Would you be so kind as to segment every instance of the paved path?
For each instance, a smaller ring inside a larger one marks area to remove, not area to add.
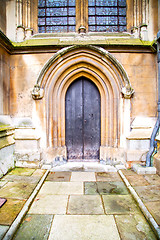
[[[110,173],[96,172],[50,172],[38,194],[34,200],[28,212],[18,230],[14,238],[16,240],[25,240],[35,239],[39,240],[43,239],[56,240],[118,240],[120,239],[125,240],[157,239],[141,212],[137,205],[128,191],[122,180],[117,172]],[[16,169],[4,177],[0,182],[0,197],[8,200],[0,209],[0,240],[4,235],[23,206],[44,173],[44,170],[24,169]],[[159,207],[158,202],[160,199],[160,193],[155,194],[160,185],[160,177],[157,175],[148,175],[144,176],[135,174],[132,170],[123,170],[123,173],[134,187],[154,215],[154,209]],[[149,194],[152,183],[152,201],[150,201]],[[158,213],[154,218],[159,221]]]

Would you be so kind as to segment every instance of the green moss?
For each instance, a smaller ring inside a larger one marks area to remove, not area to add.
[[[100,37],[97,41],[97,36],[94,40],[94,37],[82,38],[68,38],[61,37],[63,38],[54,38],[30,39],[23,42],[12,42],[12,43],[15,48],[24,47],[42,46],[61,45],[82,45],[91,44],[91,45],[95,44],[114,45],[120,45],[143,46],[152,46],[153,42],[149,41],[143,41],[139,39],[129,38],[119,38],[121,37],[107,38],[108,37],[101,39]]]
[[[17,175],[24,176],[28,176],[32,175],[35,170],[36,169],[22,168],[16,167],[18,168],[14,168],[9,174],[10,175]]]

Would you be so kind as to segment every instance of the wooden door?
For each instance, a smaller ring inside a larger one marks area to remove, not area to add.
[[[65,120],[66,136],[66,140],[67,152],[68,160],[80,160],[78,161],[87,160],[85,161],[92,160],[99,160],[99,152],[101,136],[100,135],[100,122],[101,124],[100,116],[101,112],[100,107],[100,95],[98,90],[95,84],[91,81],[86,78],[80,78],[72,83],[68,89],[66,96],[65,109]]]

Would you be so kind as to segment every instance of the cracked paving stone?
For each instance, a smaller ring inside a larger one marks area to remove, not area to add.
[[[85,182],[84,184],[85,194],[88,195],[100,194],[101,195],[116,195],[114,194],[124,195],[129,194],[127,189],[123,182]]]
[[[109,215],[60,215],[56,215],[54,218],[52,225],[51,230],[49,237],[49,240],[81,240],[79,239],[86,240],[120,240],[119,234],[115,223],[114,217]]]
[[[122,181],[118,173],[111,173],[101,172],[97,172],[96,175],[96,180],[99,181],[105,182],[106,181],[112,181],[110,182],[117,181]]]
[[[155,240],[157,239],[149,225],[145,219],[142,214],[137,214],[133,215],[117,215],[115,216],[116,222],[121,238],[121,239],[126,240]]]
[[[129,195],[104,195],[102,196],[106,213],[107,214],[128,214],[140,211],[132,197]]]
[[[160,197],[160,184],[159,186],[157,185],[149,185],[147,186],[135,186],[134,188],[139,196],[140,196],[141,200],[145,202],[155,201],[159,201]]]
[[[25,201],[14,199],[7,199],[7,201],[0,209],[0,224],[3,225],[9,225],[13,222],[17,215],[20,211],[25,203]]]
[[[62,182],[68,182],[70,181],[71,173],[72,172],[50,172],[47,177],[46,180],[47,181]]]
[[[30,195],[35,187],[35,184],[22,183],[16,182],[17,183],[12,182],[8,182],[4,187],[0,189],[0,195],[1,197],[10,198],[23,199],[27,199]]]
[[[104,214],[104,210],[103,210],[101,198],[100,196],[92,195],[82,195],[78,196],[70,196],[68,210],[67,214],[76,215],[93,215],[100,214],[98,215]]]
[[[30,215],[28,214],[23,221],[14,239],[15,240],[27,240],[31,239],[38,240],[44,239],[42,240],[47,240],[48,238],[49,233],[53,217],[53,215]]]

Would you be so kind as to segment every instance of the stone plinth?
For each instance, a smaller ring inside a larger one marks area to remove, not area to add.
[[[14,160],[13,156],[14,150],[14,146],[15,142],[13,136],[14,132],[14,128],[11,127],[6,125],[0,124],[0,177],[7,173],[9,169],[13,168],[14,166]]]
[[[41,167],[41,153],[39,145],[40,139],[39,135],[38,137],[35,128],[31,127],[19,127],[21,128],[16,128],[15,133],[15,155],[14,153],[15,158],[15,162],[16,166],[21,167]]]

